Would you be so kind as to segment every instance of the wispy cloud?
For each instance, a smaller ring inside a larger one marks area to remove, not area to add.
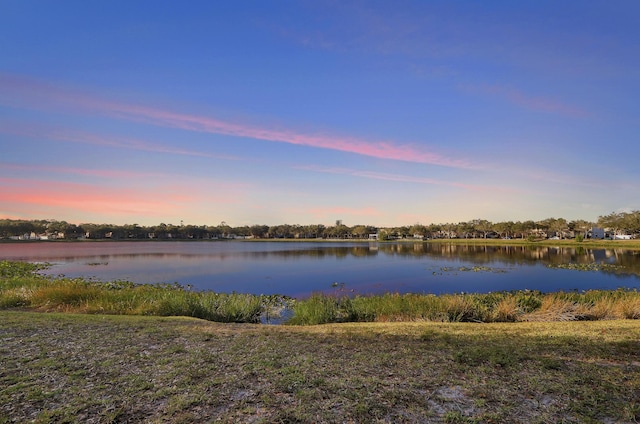
[[[468,168],[472,165],[462,160],[448,158],[412,145],[387,142],[373,142],[354,138],[304,134],[285,129],[262,128],[219,120],[203,116],[182,114],[148,107],[112,103],[104,104],[104,111],[115,116],[160,126],[176,128],[184,130],[234,136],[334,150],[378,158],[397,160],[460,168]]]
[[[446,181],[429,178],[404,175],[383,173],[371,171],[367,171],[344,168],[325,168],[312,165],[307,166],[297,166],[294,168],[317,172],[334,174],[347,175],[358,177],[381,180],[421,184],[438,185],[448,186],[470,190],[484,190],[489,188],[480,186],[450,181]]]
[[[0,88],[9,95],[0,98],[0,102],[16,107],[41,108],[51,109],[61,105],[71,109],[76,113],[96,113],[114,118],[182,130],[249,138],[333,150],[384,159],[388,159],[457,168],[471,168],[475,166],[468,160],[448,157],[417,145],[400,143],[389,141],[373,141],[351,137],[304,133],[285,128],[270,128],[223,120],[201,115],[181,113],[163,109],[108,100],[67,89],[63,89],[26,78],[0,74]],[[78,137],[65,135],[76,141]]]
[[[562,102],[553,98],[542,96],[532,96],[512,87],[500,85],[480,84],[482,85],[458,85],[461,90],[472,93],[477,93],[501,98],[511,103],[527,109],[566,116],[580,118],[589,117],[591,114],[581,107]]]
[[[106,136],[84,131],[74,130],[66,128],[45,126],[38,124],[23,124],[15,122],[0,121],[0,132],[2,133],[30,137],[39,137],[61,141],[101,146],[121,148],[149,152],[202,157],[209,158],[216,158],[228,160],[240,160],[240,158],[234,156],[213,154],[205,152],[177,147],[164,145],[130,137]]]

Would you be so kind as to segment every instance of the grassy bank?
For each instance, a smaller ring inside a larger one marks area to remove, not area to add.
[[[186,318],[59,314],[0,311],[0,423],[27,422],[109,423],[113,422],[186,423],[198,422],[247,423],[377,422],[494,423],[632,423],[640,420],[640,321],[615,321],[493,324],[449,323],[402,323],[346,324],[303,327],[220,324]]]
[[[282,307],[288,300],[281,296],[262,296],[235,293],[231,294],[208,292],[196,292],[176,284],[153,285],[149,284],[136,284],[126,281],[100,282],[79,278],[48,278],[36,273],[45,265],[18,262],[0,261],[0,309],[19,308],[50,312],[60,312],[100,314],[177,316],[186,316],[221,322],[257,323],[272,311]]]
[[[485,322],[554,321],[631,319],[640,319],[640,293],[636,290],[592,290],[584,292],[543,293],[535,291],[525,291],[472,294],[431,295],[425,294],[388,294],[352,297],[340,295],[315,294],[306,299],[297,300],[275,295],[257,295],[233,293],[195,292],[178,285],[140,285],[123,281],[99,282],[78,278],[48,278],[36,273],[43,265],[3,261],[0,264],[0,309],[17,308],[49,312],[126,315],[187,316],[219,322],[256,323],[275,317],[286,308],[293,313],[286,323],[302,325],[349,322],[431,321],[440,322]]]
[[[592,290],[584,292],[568,292],[546,293],[531,291],[502,292],[482,294],[469,294],[431,295],[389,293],[375,296],[359,296],[353,297],[328,295],[320,293],[314,295],[293,305],[293,317],[289,320],[290,324],[310,325],[343,322],[384,322],[417,321],[456,322],[484,322],[553,321],[597,320],[610,319],[640,319],[640,293],[636,290],[624,290]]]

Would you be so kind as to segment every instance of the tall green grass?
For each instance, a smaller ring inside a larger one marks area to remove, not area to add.
[[[97,282],[80,278],[48,278],[37,273],[44,265],[0,261],[0,308],[26,308],[47,311],[113,314],[176,316],[188,316],[221,322],[259,323],[268,312],[277,315],[278,310],[291,308],[292,314],[286,324],[305,325],[344,322],[383,322],[406,321],[469,322],[566,321],[575,320],[640,319],[640,293],[636,290],[592,290],[581,292],[542,293],[538,291],[521,291],[480,294],[447,294],[443,295],[390,293],[379,295],[354,297],[316,293],[306,299],[295,301],[284,296],[262,296],[233,293],[195,292],[176,284],[135,284],[127,281]]]
[[[119,281],[103,283],[79,278],[48,278],[34,273],[43,266],[16,262],[1,261],[0,266],[0,308],[26,308],[50,311],[115,314],[175,316],[190,316],[218,322],[232,322],[255,323],[260,322],[262,314],[280,302],[287,302],[283,297],[242,294],[231,294],[191,291],[177,284],[140,285],[124,281]]]
[[[591,290],[583,292],[570,292],[544,293],[537,291],[521,291],[480,294],[448,294],[444,295],[387,293],[382,295],[349,297],[316,293],[307,299],[296,302],[293,308],[294,314],[287,324],[308,325],[342,322],[434,321],[441,322],[486,322],[551,321],[616,319],[640,319],[640,291],[619,289],[611,291],[605,290]]]

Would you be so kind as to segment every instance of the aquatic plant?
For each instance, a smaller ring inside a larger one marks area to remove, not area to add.
[[[548,264],[546,267],[556,269],[564,269],[576,271],[586,271],[590,272],[603,271],[616,271],[623,270],[624,266],[620,265],[612,264],[601,262],[577,263],[570,263]]]

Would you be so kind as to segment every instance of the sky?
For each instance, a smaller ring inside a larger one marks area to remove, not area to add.
[[[0,218],[65,220],[74,223],[219,225],[331,224],[389,226],[457,222],[484,219],[494,222],[555,218],[596,220],[599,215],[640,210],[640,2],[635,0],[403,1],[326,0],[228,1],[20,1],[0,2]]]

